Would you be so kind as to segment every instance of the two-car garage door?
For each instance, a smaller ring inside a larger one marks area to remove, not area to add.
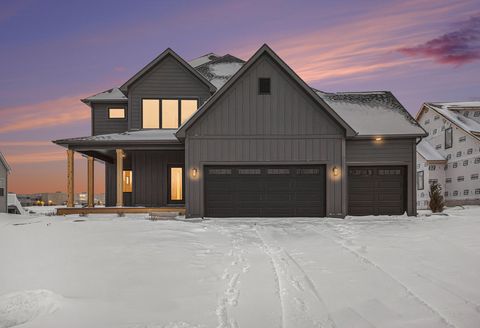
[[[205,216],[210,217],[320,217],[325,216],[325,169],[324,165],[314,166],[205,166]]]

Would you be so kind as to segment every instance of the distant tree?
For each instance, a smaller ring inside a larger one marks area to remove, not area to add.
[[[429,207],[433,213],[438,213],[443,212],[444,206],[445,206],[444,199],[441,186],[436,182],[434,182],[430,184],[430,188],[429,195],[430,196]]]

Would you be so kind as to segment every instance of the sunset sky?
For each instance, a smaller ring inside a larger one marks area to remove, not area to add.
[[[246,60],[264,43],[268,43],[308,84],[325,91],[391,90],[411,113],[415,114],[424,101],[459,101],[480,100],[480,2],[431,0],[405,1],[262,1],[258,0],[216,1],[97,1],[1,0],[0,6],[0,148],[13,168],[10,191],[20,193],[66,190],[66,155],[64,149],[52,144],[50,140],[90,135],[90,111],[79,99],[121,84],[166,48],[170,47],[187,60],[212,52],[219,54],[229,53]],[[76,192],[84,191],[86,187],[86,160],[76,157]],[[104,192],[102,165],[97,163],[96,192]]]

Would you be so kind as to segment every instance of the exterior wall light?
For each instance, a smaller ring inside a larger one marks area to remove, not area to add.
[[[336,176],[340,175],[339,174],[339,169],[335,166],[332,171],[333,171],[333,175]]]
[[[192,171],[192,176],[195,177],[197,176],[198,172],[199,171],[195,168],[193,168]]]
[[[375,141],[381,141],[382,139],[382,137],[377,137],[376,136]]]

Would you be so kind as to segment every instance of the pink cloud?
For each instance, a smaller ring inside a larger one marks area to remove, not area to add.
[[[480,14],[460,24],[460,28],[452,32],[448,33],[419,45],[412,47],[407,47],[399,49],[400,52],[408,56],[429,58],[439,63],[446,64],[462,65],[480,59]]]

